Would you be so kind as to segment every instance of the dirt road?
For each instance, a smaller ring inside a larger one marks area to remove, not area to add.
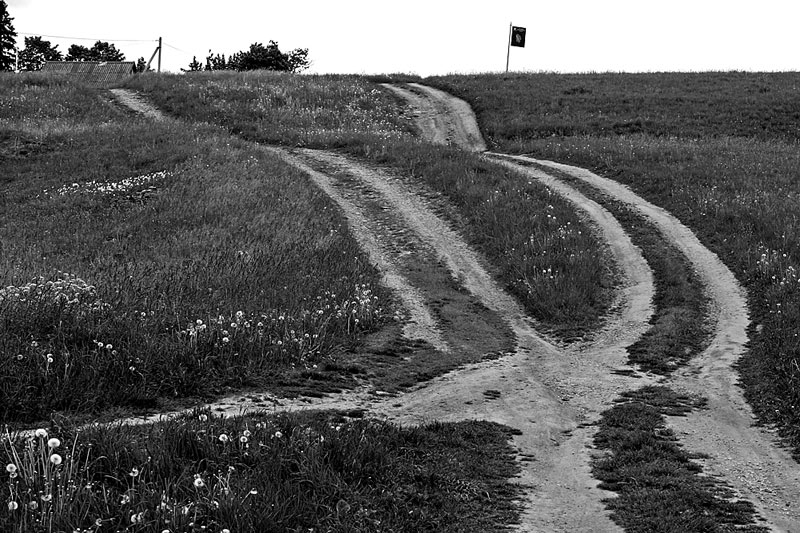
[[[521,531],[620,531],[610,520],[600,499],[613,495],[599,490],[589,471],[593,429],[583,423],[592,422],[623,391],[638,388],[654,380],[627,367],[625,349],[645,331],[652,312],[653,283],[651,270],[619,224],[605,209],[546,172],[517,164],[512,158],[493,156],[493,160],[540,181],[577,205],[608,242],[624,279],[617,307],[620,311],[592,342],[560,349],[542,337],[516,301],[494,282],[477,253],[437,215],[427,199],[431,193],[391,173],[330,152],[304,150],[291,153],[279,148],[264,148],[302,170],[341,207],[355,235],[384,274],[384,282],[397,293],[410,315],[405,335],[426,340],[441,350],[491,351],[491,342],[479,342],[471,328],[474,321],[489,335],[499,318],[516,336],[516,349],[504,358],[466,366],[388,400],[361,390],[311,401],[273,401],[277,409],[362,407],[374,414],[404,423],[479,418],[507,424],[523,432],[515,440],[523,467],[521,481],[531,488]],[[636,206],[659,227],[668,241],[676,243],[692,262],[708,289],[717,311],[714,343],[688,369],[673,379],[673,385],[710,396],[710,409],[670,422],[692,451],[701,451],[711,456],[704,466],[735,487],[776,530],[800,530],[800,516],[785,503],[800,501],[797,463],[773,445],[769,435],[751,427],[752,417],[739,392],[731,365],[744,349],[747,313],[741,289],[728,269],[673,217],[615,183],[579,169],[546,162],[538,162],[570,173],[624,202]],[[469,108],[441,92],[413,84],[407,87],[388,87],[416,108],[420,131],[434,142],[454,144],[476,152],[485,148]],[[212,406],[232,412],[264,405],[234,396]],[[447,300],[446,317],[432,303]],[[456,280],[468,293],[468,298],[451,287]],[[449,293],[442,279],[451,278]],[[630,371],[630,376],[613,372],[622,369]],[[476,301],[484,311],[475,312]]]
[[[674,388],[705,396],[709,400],[708,409],[693,412],[687,417],[672,417],[669,423],[690,451],[709,455],[703,462],[705,472],[720,477],[734,488],[740,496],[754,503],[759,513],[773,529],[781,531],[800,531],[800,511],[794,503],[800,501],[800,468],[786,451],[778,446],[771,432],[753,426],[755,419],[737,384],[738,378],[732,366],[746,348],[749,319],[744,292],[732,273],[691,231],[668,212],[648,202],[623,185],[580,168],[548,161],[538,161],[531,158],[495,154],[505,166],[513,165],[512,161],[530,162],[566,172],[608,195],[633,207],[655,224],[667,241],[677,246],[693,265],[701,279],[710,298],[715,327],[711,344],[702,354],[674,376],[669,382]],[[471,119],[469,115],[451,112],[449,118],[440,117],[437,122],[444,123]],[[456,105],[440,101],[426,102],[425,106],[446,112]],[[554,178],[543,172],[533,171],[544,176],[535,176],[561,194],[566,193],[553,185]],[[430,99],[455,99],[439,91],[425,93]],[[463,139],[463,149],[474,150],[474,144]],[[409,105],[416,106],[419,95],[408,99]],[[533,172],[528,167],[516,166],[520,172]]]

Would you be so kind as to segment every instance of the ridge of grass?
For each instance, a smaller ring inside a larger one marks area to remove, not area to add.
[[[693,410],[703,408],[706,399],[680,394],[665,386],[649,386],[622,393],[614,406],[602,413],[594,439],[595,446],[608,454],[592,460],[593,476],[601,481],[600,487],[618,493],[618,498],[604,500],[615,522],[628,531],[767,531],[755,525],[757,515],[752,504],[744,500],[731,501],[732,492],[723,482],[702,475],[702,467],[691,460],[697,457],[684,451],[672,431],[666,428],[666,416],[684,416]],[[603,205],[620,223],[635,245],[639,247],[654,276],[654,313],[650,320],[651,326],[639,340],[627,348],[629,361],[645,371],[668,376],[707,347],[710,331],[705,325],[709,301],[703,294],[703,286],[688,261],[678,249],[664,240],[657,227],[629,206],[610,197],[566,173],[531,163],[529,164],[566,182],[591,199]]]
[[[664,415],[679,416],[703,405],[701,400],[677,394],[665,387],[651,386],[623,394],[618,404],[602,414],[594,441],[597,448],[610,452],[610,456],[595,460],[592,467],[593,475],[601,481],[600,488],[617,492],[618,496],[604,501],[612,513],[612,519],[626,530],[635,532],[768,531],[765,527],[757,526],[755,510],[751,503],[732,499],[733,493],[717,480],[699,475],[702,468],[691,460],[697,457],[686,452],[679,446],[672,431],[665,428]]]

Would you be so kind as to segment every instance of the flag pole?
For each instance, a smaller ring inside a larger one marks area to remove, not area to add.
[[[506,73],[508,73],[509,68],[510,52],[510,48],[512,32],[513,20],[509,25],[509,33],[507,49],[507,58],[506,69]]]

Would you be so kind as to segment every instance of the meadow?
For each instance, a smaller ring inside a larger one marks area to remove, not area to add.
[[[409,182],[445,199],[454,209],[443,211],[451,223],[487,258],[499,279],[523,304],[530,315],[559,340],[570,341],[589,335],[599,327],[612,299],[615,276],[610,261],[594,232],[577,216],[572,205],[537,183],[521,181],[509,171],[455,148],[436,146],[415,139],[410,115],[403,114],[396,97],[363,78],[354,76],[292,76],[215,73],[196,76],[142,76],[129,81],[126,86],[146,94],[164,111],[183,120],[213,123],[240,137],[255,142],[338,150],[395,170]]]
[[[584,166],[629,185],[633,190],[681,218],[731,269],[747,290],[752,323],[749,353],[740,361],[739,368],[746,396],[763,424],[776,425],[785,441],[800,454],[800,344],[797,340],[800,299],[797,271],[800,266],[800,239],[797,212],[800,189],[796,177],[800,170],[800,101],[796,98],[800,77],[797,73],[761,73],[723,72],[701,73],[469,76],[430,78],[426,82],[464,97],[474,107],[484,132],[495,149]]]
[[[105,91],[35,74],[0,76],[0,384],[0,420],[12,428],[31,427],[30,433],[6,432],[3,440],[0,527],[3,531],[296,531],[318,526],[331,531],[425,530],[501,530],[517,518],[520,487],[507,482],[517,470],[507,428],[485,423],[435,424],[414,429],[360,419],[362,412],[278,416],[264,413],[223,420],[205,411],[148,426],[111,425],[79,429],[87,421],[196,403],[233,391],[262,390],[278,395],[319,394],[357,385],[371,362],[342,354],[358,348],[369,334],[395,324],[394,298],[378,283],[379,275],[351,235],[338,208],[301,173],[228,131],[208,122],[155,122],[125,112]],[[376,138],[397,136],[397,127],[385,122],[372,124]],[[350,126],[356,133],[371,127],[361,118]],[[330,140],[343,133],[339,129],[326,134]],[[337,116],[325,108],[319,116]]]

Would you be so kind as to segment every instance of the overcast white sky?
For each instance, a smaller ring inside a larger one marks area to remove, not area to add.
[[[131,60],[152,55],[159,35],[164,39],[162,70],[177,71],[188,64],[195,54],[202,62],[209,49],[226,55],[249,47],[250,43],[276,40],[284,52],[297,47],[309,48],[314,73],[364,73],[413,72],[422,75],[500,71],[505,69],[509,22],[528,28],[526,48],[511,48],[511,71],[604,72],[611,71],[800,70],[800,0],[671,0],[659,3],[642,0],[405,0],[401,2],[382,2],[378,0],[292,0],[268,1],[223,0],[7,0],[20,48],[25,34],[64,36],[68,39],[45,37],[65,52],[73,42],[89,47],[98,39],[114,43]],[[129,39],[148,42],[125,42]]]

